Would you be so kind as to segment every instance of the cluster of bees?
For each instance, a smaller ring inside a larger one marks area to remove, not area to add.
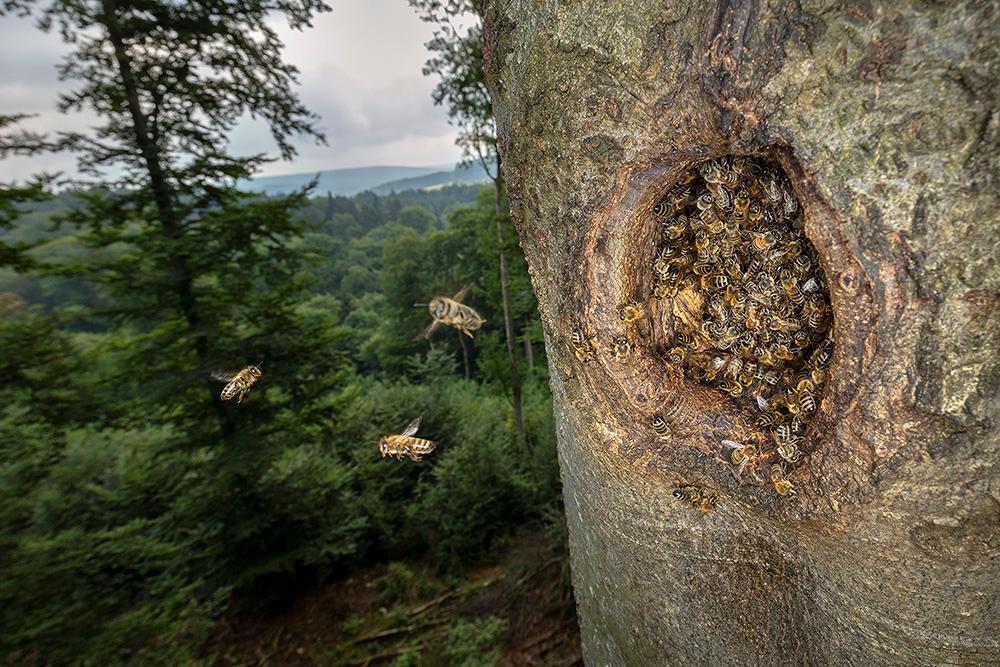
[[[421,335],[428,338],[441,323],[453,327],[471,338],[474,334],[486,321],[477,311],[461,302],[468,290],[468,285],[453,297],[436,296],[426,305],[433,320]],[[415,437],[421,418],[413,419],[399,434],[383,436],[379,439],[378,447],[382,457],[394,456],[399,460],[406,458],[419,462],[423,456],[434,450],[436,443],[427,439]],[[220,394],[221,400],[226,401],[234,399],[240,404],[244,397],[263,376],[261,368],[263,362],[249,365],[238,371],[212,371],[211,376],[214,380],[226,383]]]
[[[758,410],[758,425],[770,433],[773,446],[723,441],[730,461],[738,467],[738,474],[770,458],[770,478],[776,492],[784,498],[796,493],[787,475],[802,456],[800,445],[808,424],[816,411],[833,352],[832,318],[825,281],[815,250],[803,232],[803,215],[786,176],[777,165],[755,157],[726,157],[707,160],[682,175],[651,211],[660,225],[651,266],[651,293],[673,316],[667,344],[662,348],[668,361],[682,368],[687,379],[719,390],[735,400],[748,402]],[[624,326],[624,334],[612,337],[611,352],[618,361],[625,361],[635,350],[634,327],[646,315],[648,302],[637,299],[619,305],[618,318]],[[686,485],[678,488],[675,497],[700,509],[710,509],[715,503]],[[569,338],[576,356],[582,363],[591,360],[594,348],[579,329]],[[670,426],[658,415],[650,423],[659,440],[670,440]]]
[[[740,471],[776,454],[770,477],[777,493],[787,497],[795,493],[786,471],[801,459],[800,442],[816,409],[832,354],[832,320],[824,277],[815,250],[804,234],[801,209],[781,168],[751,156],[710,159],[684,174],[652,209],[661,229],[652,266],[654,298],[671,301],[671,311],[675,313],[673,335],[665,355],[671,363],[681,366],[689,379],[718,389],[734,399],[751,401],[759,412],[759,425],[772,433],[774,452],[763,452],[757,445],[724,441],[730,458]],[[625,304],[619,314],[624,322],[633,311],[634,304]]]

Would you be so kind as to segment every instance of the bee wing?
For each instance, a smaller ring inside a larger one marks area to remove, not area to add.
[[[732,449],[738,449],[743,447],[743,445],[737,442],[725,439],[720,442],[725,446]]]
[[[471,283],[457,292],[452,298],[455,302],[461,302],[471,287]]]
[[[231,371],[215,370],[210,373],[211,378],[217,381],[222,382],[229,382],[238,375],[240,371]]]
[[[760,396],[756,396],[756,401],[758,408],[762,411],[768,411],[770,408],[768,401],[764,398]]]
[[[417,431],[420,425],[421,417],[417,417],[408,424],[403,430],[400,435],[406,437],[413,436]]]
[[[415,337],[415,341],[421,338],[429,338],[440,325],[442,322],[439,320],[435,319],[422,333]]]

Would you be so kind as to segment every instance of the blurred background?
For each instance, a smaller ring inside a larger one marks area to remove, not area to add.
[[[153,0],[7,1],[0,8],[0,321],[0,665],[582,665],[571,585],[543,337],[527,270],[508,216],[488,97],[482,82],[481,9],[474,0],[281,0],[229,3]],[[424,340],[428,300],[467,287],[466,302],[488,320],[473,340],[446,326]],[[437,449],[421,462],[380,458],[377,442],[418,416]],[[240,404],[222,402],[209,373],[262,361],[263,377]]]

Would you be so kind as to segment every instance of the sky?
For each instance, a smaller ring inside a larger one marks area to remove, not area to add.
[[[431,26],[420,21],[405,0],[328,0],[334,11],[320,15],[308,31],[293,31],[284,24],[276,24],[285,46],[285,59],[300,68],[299,93],[305,105],[320,116],[319,127],[327,136],[328,145],[319,146],[307,141],[295,142],[300,154],[292,161],[267,164],[260,174],[270,175],[372,165],[437,165],[458,162],[461,152],[454,144],[456,130],[448,124],[446,110],[433,104],[430,94],[437,80],[422,75],[421,69],[428,54],[423,44],[431,37]],[[39,131],[82,130],[94,124],[94,117],[88,113],[62,114],[56,110],[57,94],[68,86],[58,80],[56,66],[68,51],[56,34],[41,33],[29,20],[6,16],[0,19],[0,113],[38,113],[25,127]],[[21,180],[38,171],[75,173],[73,156],[49,155],[29,158],[10,158],[0,161],[0,181]],[[231,147],[236,154],[276,153],[267,129],[249,120],[234,129]]]

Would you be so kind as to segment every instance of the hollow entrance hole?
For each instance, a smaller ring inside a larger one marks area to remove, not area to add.
[[[651,281],[637,287],[634,301],[622,305],[618,315],[625,322],[641,316],[642,303],[650,303],[653,345],[691,381],[717,390],[730,400],[747,403],[758,415],[758,425],[771,433],[774,458],[786,467],[801,460],[800,443],[819,403],[833,349],[832,315],[829,292],[815,248],[803,232],[803,211],[783,170],[777,163],[762,157],[728,156],[706,160],[683,173],[652,209],[660,230],[653,237]]]

